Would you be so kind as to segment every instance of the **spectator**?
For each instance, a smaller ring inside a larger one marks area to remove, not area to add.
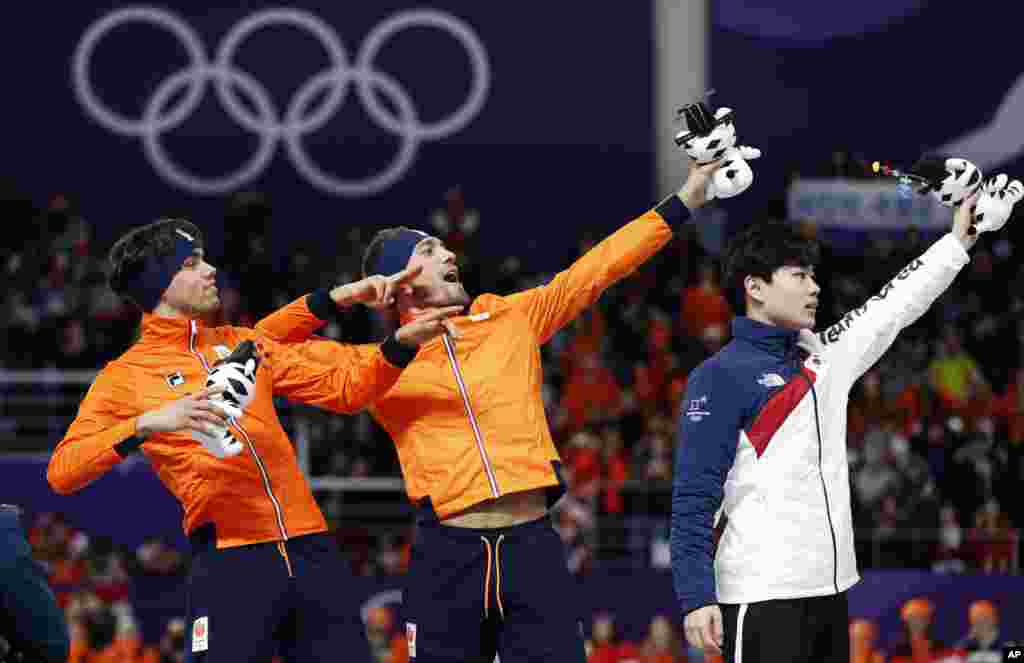
[[[1008,440],[1011,446],[1019,448],[1024,442],[1024,368],[1018,368],[1011,372],[1011,378],[1004,392],[994,399],[992,409],[993,415],[1000,418],[1003,423],[1008,435]]]
[[[1000,622],[999,613],[996,607],[990,600],[976,600],[968,607],[968,616],[969,630],[967,634],[956,646],[959,654],[969,662],[988,660],[997,660],[1002,661],[1002,648],[1005,642],[1000,633]]]
[[[86,594],[81,599],[81,603],[73,609],[69,621],[72,637],[69,663],[118,663],[121,652],[115,641],[117,633],[118,620],[113,610],[93,594]]]
[[[901,609],[900,615],[904,625],[904,633],[889,649],[892,663],[929,663],[940,660],[951,653],[942,641],[933,636],[932,630],[934,607],[931,601],[925,598],[915,598],[906,602]]]
[[[853,619],[850,623],[849,631],[850,641],[850,663],[885,663],[885,655],[876,648],[878,636],[878,630],[876,625],[873,621],[866,619]]]
[[[575,575],[583,575],[593,566],[594,557],[592,540],[594,536],[595,524],[593,510],[570,494],[564,497],[554,510],[555,521],[554,525],[566,548],[568,570]]]
[[[168,621],[160,641],[158,653],[159,657],[159,663],[184,663],[185,657],[186,626],[184,620],[180,618],[176,618]]]
[[[976,568],[985,573],[1008,573],[1011,569],[1015,556],[1017,544],[1016,534],[1009,526],[1008,518],[1001,512],[998,502],[990,500],[975,513],[975,527],[968,533],[967,542],[971,550]]]
[[[139,546],[136,551],[136,561],[140,570],[144,573],[162,575],[173,575],[183,571],[183,560],[181,554],[158,538],[150,537]]]
[[[605,612],[594,616],[591,639],[589,645],[590,653],[587,659],[587,663],[639,663],[639,651],[633,643],[619,638],[613,616]]]
[[[567,429],[571,432],[579,431],[586,425],[599,424],[616,417],[621,413],[623,405],[623,395],[621,389],[612,373],[597,356],[590,355],[582,358],[568,377],[563,393],[561,404],[568,416]]]
[[[884,433],[867,438],[864,443],[864,464],[854,477],[853,486],[858,505],[863,513],[876,514],[884,498],[897,493],[900,488],[900,475],[887,461],[887,440]],[[875,524],[872,520],[869,524]]]
[[[625,507],[624,500],[621,491],[630,474],[629,466],[624,448],[623,436],[616,426],[606,426],[602,433],[602,441],[601,460],[603,467],[603,478],[602,507],[604,512],[610,514],[623,514]]]
[[[733,311],[720,287],[716,262],[706,258],[698,267],[698,282],[684,291],[681,303],[681,327],[684,334],[696,338],[702,338],[709,327],[715,326],[723,330],[728,328],[733,316]]]
[[[649,626],[648,636],[641,646],[640,651],[640,662],[645,663],[686,663],[688,659],[681,643],[677,635],[677,630],[666,616],[658,615],[653,618]]]
[[[952,504],[946,503],[940,511],[940,522],[939,539],[934,550],[932,570],[938,573],[963,573],[966,569],[967,550],[965,548],[964,533],[959,523],[956,510]]]
[[[949,325],[944,330],[937,357],[932,361],[928,369],[930,386],[939,399],[946,412],[963,415],[968,414],[979,406],[979,402],[989,397],[992,391],[974,358],[969,355],[963,347],[961,333],[956,327]]]

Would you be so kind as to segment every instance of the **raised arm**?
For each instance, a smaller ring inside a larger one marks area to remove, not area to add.
[[[730,385],[728,377],[712,364],[705,363],[691,374],[682,403],[673,486],[671,525],[671,562],[676,594],[685,622],[688,640],[695,646],[713,648],[721,642],[721,615],[717,605],[713,564],[713,541],[714,518],[723,502],[725,481],[735,459],[742,420],[735,389]]]
[[[956,210],[953,230],[933,244],[924,254],[913,260],[863,305],[849,312],[835,324],[818,334],[837,376],[851,384],[867,371],[888,349],[901,331],[921,317],[938,297],[950,286],[959,272],[969,261],[967,250],[975,243],[978,234],[971,234],[971,200]]]
[[[602,293],[617,282],[628,276],[666,245],[672,237],[674,227],[680,225],[690,218],[692,210],[705,205],[709,179],[719,167],[720,161],[702,166],[692,166],[683,188],[650,211],[627,224],[595,246],[565,270],[557,274],[548,284],[511,295],[507,300],[525,312],[538,338],[544,344],[556,333],[597,301]]]

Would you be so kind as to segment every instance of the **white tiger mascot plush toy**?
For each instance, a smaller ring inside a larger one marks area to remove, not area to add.
[[[914,167],[921,175],[930,180],[931,184],[920,192],[928,192],[945,207],[956,208],[971,196],[980,191],[973,214],[973,230],[978,233],[997,231],[1005,225],[1012,213],[1014,205],[1024,197],[1024,185],[1018,180],[1010,181],[1004,173],[983,182],[982,172],[972,163],[963,158],[949,158],[941,162],[945,172],[940,172],[934,160],[928,165],[928,159],[923,159]]]
[[[736,147],[737,138],[732,109],[723,107],[718,109],[713,117],[703,103],[699,102],[680,109],[680,117],[686,121],[686,128],[678,132],[675,137],[676,145],[700,166],[721,159],[723,163],[709,183],[706,196],[709,201],[715,198],[730,198],[743,192],[753,184],[754,174],[747,161],[761,157],[761,150],[746,146]]]
[[[253,341],[245,341],[236,347],[234,351],[212,369],[205,384],[206,388],[224,386],[224,391],[212,397],[211,402],[234,421],[241,417],[245,409],[253,399],[255,392],[256,371],[259,365],[259,359]],[[214,435],[192,431],[193,438],[200,442],[211,454],[221,459],[237,455],[244,449],[244,445],[236,439],[227,425],[222,425]]]

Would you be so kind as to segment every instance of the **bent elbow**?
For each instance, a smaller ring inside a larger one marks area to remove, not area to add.
[[[68,495],[76,491],[79,487],[68,472],[60,467],[60,463],[55,462],[56,456],[49,462],[47,473],[47,481],[53,491],[58,494],[63,495]]]

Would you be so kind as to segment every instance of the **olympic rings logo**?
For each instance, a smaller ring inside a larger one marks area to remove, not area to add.
[[[487,54],[479,38],[465,22],[447,13],[431,9],[409,10],[394,14],[377,25],[366,38],[354,61],[331,26],[315,15],[299,9],[279,8],[260,11],[238,22],[222,39],[211,63],[202,41],[190,25],[173,13],[154,7],[125,7],[105,15],[86,30],[76,48],[72,59],[72,78],[76,98],[95,122],[116,134],[141,138],[148,161],[163,178],[186,191],[208,195],[232,191],[256,179],[267,168],[282,140],[295,169],[315,187],[327,193],[348,197],[368,196],[387,189],[401,179],[411,167],[421,142],[442,139],[463,129],[475,118],[484,104],[490,84],[490,69]],[[146,103],[140,119],[127,118],[106,106],[98,97],[90,79],[92,57],[99,42],[114,29],[130,23],[146,23],[165,29],[181,42],[191,63],[162,81]],[[422,122],[407,91],[392,77],[374,67],[375,58],[386,42],[404,29],[424,26],[447,32],[463,46],[469,57],[473,80],[466,100],[448,116],[431,124]],[[371,119],[379,126],[401,138],[400,147],[388,166],[378,174],[357,180],[343,180],[325,172],[308,155],[303,140],[306,135],[323,127],[344,105],[351,83]],[[260,143],[254,155],[233,173],[215,178],[199,178],[171,160],[161,141],[161,135],[183,124],[194,113],[205,95],[207,84],[211,84],[223,109],[241,128],[258,136]],[[243,42],[255,32],[271,26],[287,26],[300,29],[315,38],[329,55],[330,67],[307,80],[293,95],[282,118],[266,88],[248,73],[234,66],[235,55]],[[380,102],[374,90],[392,101],[393,113]],[[240,89],[252,103],[247,107],[236,94]],[[314,109],[312,102],[323,98]],[[170,101],[180,98],[173,108]]]

